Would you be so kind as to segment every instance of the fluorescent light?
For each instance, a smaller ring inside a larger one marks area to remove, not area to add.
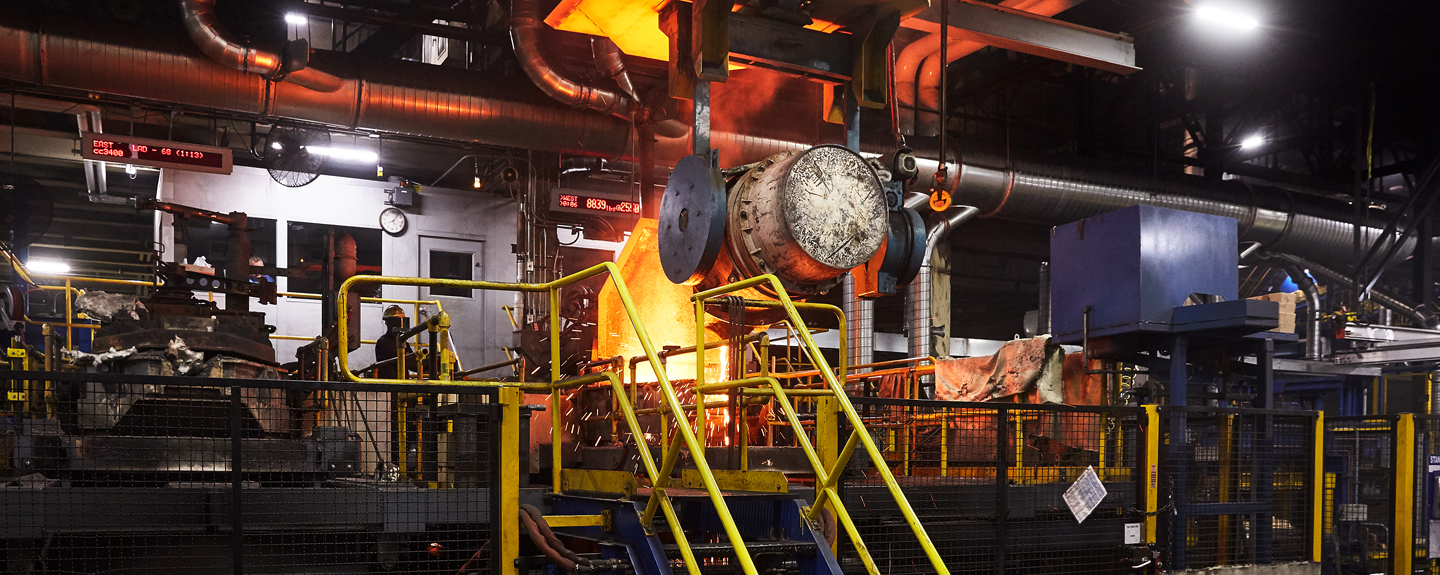
[[[301,26],[308,24],[308,20],[305,15],[294,13],[288,13],[284,16],[284,20],[288,25]]]
[[[53,260],[32,260],[26,264],[26,268],[31,272],[43,274],[64,274],[68,273],[72,270],[69,265],[61,261]]]
[[[1241,149],[1255,149],[1265,144],[1265,138],[1261,135],[1255,134],[1245,138],[1240,145]]]
[[[1195,12],[1198,17],[1204,20],[1241,30],[1251,30],[1259,27],[1259,22],[1250,16],[1224,8],[1217,7],[1212,5],[1198,6]]]
[[[378,155],[374,152],[365,150],[336,148],[312,146],[305,148],[309,153],[328,157],[332,159],[361,162],[374,163],[378,161]]]

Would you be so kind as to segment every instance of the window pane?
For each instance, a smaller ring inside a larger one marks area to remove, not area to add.
[[[216,273],[224,277],[235,277],[229,270],[224,269],[228,263],[229,237],[229,228],[225,225],[196,218],[187,218],[184,230],[185,237],[176,238],[176,244],[185,244],[185,259],[190,263],[200,262],[202,258],[204,263],[216,269]],[[276,241],[275,219],[252,217],[248,219],[252,261],[257,257],[266,266],[275,266]]]
[[[432,249],[429,253],[429,263],[430,277],[440,279],[472,280],[473,257],[471,253],[441,251]],[[460,288],[440,287],[432,287],[430,291],[431,295],[461,297],[472,297],[472,290]]]
[[[338,226],[301,222],[290,222],[287,231],[288,267],[290,271],[288,291],[306,293],[323,293],[326,285],[323,269],[327,251],[327,236],[333,230],[334,234],[347,233],[355,240],[357,251],[357,274],[372,275],[382,275],[382,232],[377,228]]]

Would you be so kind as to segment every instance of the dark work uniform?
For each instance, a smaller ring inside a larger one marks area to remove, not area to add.
[[[396,343],[399,329],[391,329],[377,339],[375,345],[375,358],[377,362],[384,361],[396,357]],[[397,379],[397,365],[392,363],[376,368],[376,377],[382,379]],[[408,342],[405,346],[405,360],[407,373],[415,373],[416,359]]]

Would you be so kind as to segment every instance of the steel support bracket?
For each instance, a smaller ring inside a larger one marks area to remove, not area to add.
[[[882,109],[886,106],[889,86],[889,45],[899,27],[903,12],[903,0],[897,0],[878,6],[878,13],[870,22],[853,36],[859,39],[853,53],[851,88],[858,104],[863,108]]]
[[[669,39],[668,85],[671,98],[688,100],[692,98],[696,80],[694,68],[687,63],[694,61],[691,55],[691,45],[692,3],[678,1],[669,3],[660,11],[659,26]]]
[[[728,78],[729,56],[729,22],[734,2],[730,0],[698,0],[691,8],[691,30],[690,45],[696,77],[703,80],[725,82]]]
[[[959,40],[970,40],[1001,48],[1126,75],[1137,72],[1133,39],[1124,34],[1112,33],[1056,20],[1001,6],[982,3],[975,0],[956,0],[949,8],[948,17],[952,42]],[[938,8],[931,8],[906,21],[906,27],[929,32],[939,31],[940,14]]]

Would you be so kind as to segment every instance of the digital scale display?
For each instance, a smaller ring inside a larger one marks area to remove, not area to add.
[[[230,149],[174,142],[87,132],[83,134],[82,155],[85,159],[101,161],[226,174],[232,173],[232,157]]]
[[[591,215],[613,214],[631,217],[639,215],[641,211],[641,205],[631,197],[601,192],[556,188],[552,192],[550,207],[551,211]]]

